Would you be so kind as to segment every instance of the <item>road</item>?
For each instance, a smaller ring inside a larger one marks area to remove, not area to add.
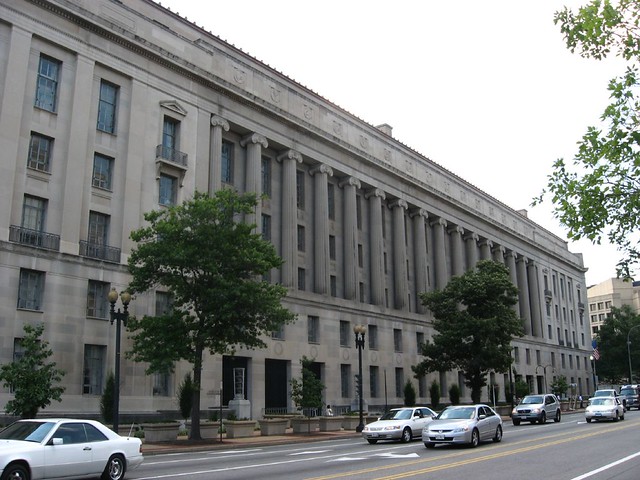
[[[504,426],[504,437],[502,443],[484,443],[475,449],[442,445],[428,451],[419,439],[407,444],[381,442],[371,446],[358,437],[319,442],[240,449],[234,449],[149,456],[141,467],[126,476],[130,479],[145,480],[177,478],[231,480],[315,480],[348,479],[378,480],[435,478],[439,480],[480,479],[503,480],[524,479],[566,480],[638,480],[640,476],[640,411],[627,412],[625,421],[586,424],[583,414],[566,415],[560,423],[549,422],[544,425],[523,424],[516,428],[508,420]]]

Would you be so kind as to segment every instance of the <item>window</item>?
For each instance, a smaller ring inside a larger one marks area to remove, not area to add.
[[[165,174],[161,174],[159,182],[159,205],[170,206],[177,204],[177,179],[174,177]]]
[[[404,376],[403,369],[401,368],[395,368],[395,396],[401,398],[403,398],[404,380]]]
[[[100,90],[98,110],[97,129],[109,133],[114,133],[115,131],[117,98],[118,94],[118,86],[102,80],[100,84]]]
[[[83,381],[83,394],[98,395],[102,394],[103,381],[104,375],[104,368],[106,347],[99,345],[92,345],[86,344],[84,350]]]
[[[365,301],[365,289],[364,284],[363,282],[359,282],[359,301],[362,303],[366,302]]]
[[[97,153],[95,153],[94,156],[92,180],[92,185],[95,187],[107,190],[111,190],[112,184],[112,172],[114,159]]]
[[[344,398],[350,398],[350,377],[351,375],[350,370],[350,365],[346,364],[340,364],[341,384],[341,396]]]
[[[517,364],[521,363],[520,362],[519,353],[519,347],[513,347],[514,358],[514,362]]]
[[[362,244],[358,244],[357,251],[358,261],[358,265],[361,269],[363,267],[364,257],[363,249],[363,245]]]
[[[329,254],[330,260],[336,260],[336,238],[334,235],[330,235],[329,238]]]
[[[331,220],[335,220],[335,186],[329,182],[328,187],[328,218]]]
[[[340,323],[340,346],[345,347],[350,347],[350,322],[341,320]]]
[[[283,340],[285,339],[284,332],[284,325],[279,325],[281,326],[277,330],[273,330],[271,333],[271,338],[275,340]]]
[[[32,310],[41,311],[44,286],[45,272],[26,269],[21,269],[20,272],[18,299],[18,308]]]
[[[298,290],[302,291],[306,290],[306,270],[303,268],[298,268]]]
[[[320,343],[319,334],[320,331],[319,326],[319,317],[315,316],[308,316],[308,343],[316,344]]]
[[[173,295],[168,292],[156,291],[155,308],[155,316],[162,316],[167,314],[171,312],[173,307]]]
[[[23,229],[29,230],[29,232],[23,232],[23,235],[21,239],[22,243],[27,243],[33,245],[41,245],[41,234],[45,229],[45,224],[47,201],[41,198],[25,195],[22,214],[22,220],[21,225]]]
[[[566,362],[565,355],[563,352],[561,355],[561,368],[566,368]]]
[[[394,329],[393,331],[394,343],[394,351],[397,352],[401,352],[403,351],[402,340],[402,331],[399,329]]]
[[[369,381],[370,391],[369,393],[370,397],[375,398],[379,396],[379,389],[378,385],[379,373],[379,366],[370,366],[369,373]]]
[[[271,216],[266,214],[262,214],[261,217],[261,228],[262,238],[267,241],[271,241]]]
[[[107,296],[109,292],[109,284],[104,282],[89,280],[88,284],[87,305],[87,317],[104,318],[108,318],[109,306]]]
[[[36,90],[35,106],[48,111],[55,112],[57,108],[57,93],[61,66],[61,62],[45,55],[41,55],[39,61]]]
[[[360,230],[362,229],[362,199],[360,195],[356,195],[356,217],[357,229]]]
[[[221,165],[222,171],[221,179],[223,183],[229,184],[233,184],[234,174],[233,144],[224,140],[222,144],[222,148]]]
[[[29,148],[27,166],[29,168],[45,172],[50,172],[51,159],[53,143],[53,139],[33,132],[31,134]]]
[[[422,347],[425,342],[425,337],[423,332],[416,332],[416,344],[417,352],[418,354],[422,354]]]
[[[163,122],[162,145],[167,150],[167,154],[166,158],[173,158],[170,152],[174,151],[179,149],[179,128],[180,122],[170,117],[165,116]]]
[[[335,275],[331,275],[330,278],[330,295],[333,297],[337,297],[337,278]]]
[[[552,367],[554,367],[556,366],[555,357],[555,352],[550,352],[551,354],[551,363]]]
[[[368,328],[368,346],[370,350],[377,350],[378,348],[378,334],[377,325],[369,325]]]
[[[297,208],[303,210],[304,210],[305,206],[305,175],[304,171],[296,170],[296,194]]]
[[[109,216],[107,215],[96,212],[90,212],[88,236],[88,243],[95,246],[104,246],[108,245],[108,238]]]
[[[529,348],[526,348],[525,351],[525,356],[526,364],[529,365],[531,364],[531,352]]]
[[[170,373],[155,373],[153,377],[153,396],[169,396]]]
[[[271,197],[271,161],[269,157],[263,156],[261,162],[262,191],[262,194],[268,197]]]
[[[298,251],[303,252],[304,252],[306,248],[305,239],[305,227],[301,225],[297,225],[297,247]]]

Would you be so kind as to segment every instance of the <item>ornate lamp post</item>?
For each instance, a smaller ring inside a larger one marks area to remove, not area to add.
[[[110,316],[111,324],[116,323],[115,363],[114,384],[113,413],[113,429],[117,434],[119,425],[119,411],[120,367],[120,349],[121,323],[125,325],[129,316],[128,310],[128,306],[131,300],[131,294],[125,290],[120,293],[120,297],[123,307],[122,312],[119,308],[115,311],[115,304],[118,299],[118,293],[113,287],[108,294],[108,300],[110,304]]]
[[[365,337],[366,327],[359,324],[354,326],[353,330],[355,334],[355,344],[358,351],[358,362],[359,360],[357,387],[359,406],[359,423],[356,428],[356,432],[362,432],[364,428],[363,415],[363,399],[362,376],[362,353],[365,343]]]
[[[589,357],[592,365],[592,370],[594,387],[594,391],[598,390],[597,380],[596,365],[596,361],[595,357],[592,355]]]

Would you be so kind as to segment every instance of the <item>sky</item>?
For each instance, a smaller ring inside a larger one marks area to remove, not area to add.
[[[526,209],[531,220],[566,240],[566,231],[553,216],[550,201],[531,208],[531,202],[545,186],[554,161],[561,157],[571,164],[577,143],[590,125],[596,126],[609,100],[608,81],[624,72],[624,64],[616,59],[597,61],[568,52],[553,14],[564,6],[576,8],[587,0],[483,0],[394,0],[325,0],[318,2],[291,0],[245,0],[241,3],[206,0],[160,0],[161,4],[370,124],[390,124],[396,139],[516,210]],[[568,244],[571,252],[584,254],[587,287],[616,276],[615,266],[620,255],[614,246],[583,241]]]

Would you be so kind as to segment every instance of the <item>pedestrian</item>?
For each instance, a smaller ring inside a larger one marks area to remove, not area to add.
[[[579,398],[580,406],[581,409],[584,408],[583,399],[582,395],[579,395],[578,400]]]
[[[325,416],[333,416],[333,412],[330,405],[327,405],[326,407]]]

